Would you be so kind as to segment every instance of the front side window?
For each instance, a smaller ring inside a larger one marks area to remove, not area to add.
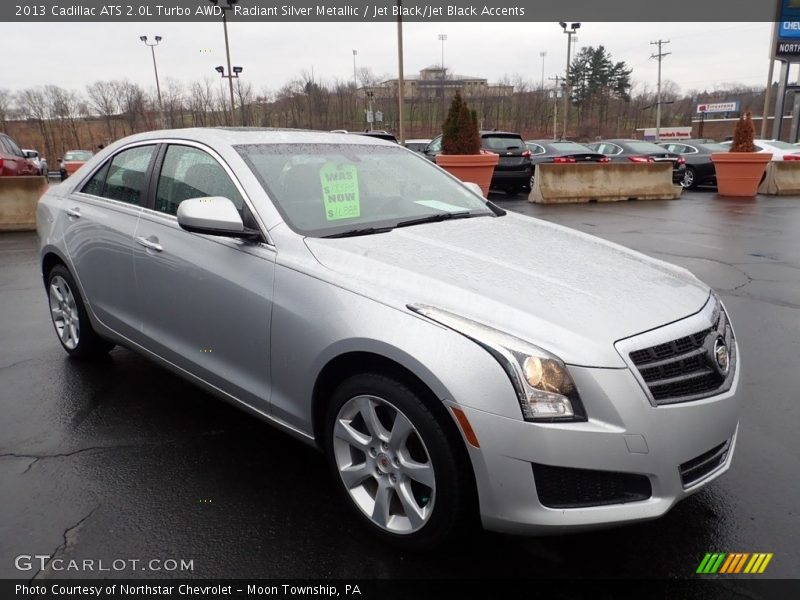
[[[119,153],[112,160],[109,167],[102,191],[99,195],[106,198],[140,206],[142,205],[146,181],[146,174],[154,153],[155,146],[151,145],[129,149]]]
[[[484,200],[435,167],[427,160],[397,147],[355,144],[265,144],[236,146],[237,150],[255,174],[290,227],[301,234],[322,237],[368,228],[393,228],[421,218],[459,217],[493,215]]]
[[[158,182],[155,210],[167,214],[176,215],[181,202],[188,199],[217,196],[224,197],[232,201],[241,213],[244,205],[244,200],[233,182],[219,162],[205,151],[189,146],[172,145],[168,148]]]

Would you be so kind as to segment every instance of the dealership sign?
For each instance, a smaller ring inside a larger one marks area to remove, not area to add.
[[[733,102],[699,104],[697,107],[697,113],[727,113],[738,112],[740,107],[738,100]]]
[[[669,140],[692,139],[692,126],[686,126],[684,127],[665,127],[658,129],[658,138],[656,135],[656,128],[647,128],[638,131],[643,131],[643,139],[651,141],[660,140]]]
[[[778,36],[780,40],[796,40],[800,39],[800,0],[782,0],[780,14]]]

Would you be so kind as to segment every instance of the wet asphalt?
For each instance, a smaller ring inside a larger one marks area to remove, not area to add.
[[[800,554],[800,207],[799,198],[721,199],[711,192],[686,193],[681,201],[557,206],[540,206],[498,195],[500,206],[591,233],[688,268],[720,292],[737,330],[742,356],[741,392],[746,398],[733,466],[727,474],[656,521],[594,533],[545,538],[521,538],[480,532],[458,547],[421,555],[399,552],[369,537],[337,501],[321,454],[199,390],[126,349],[115,348],[106,360],[87,364],[68,359],[52,331],[38,265],[35,233],[0,235],[0,578],[46,578],[87,576],[292,578],[489,577],[690,577],[707,551],[774,552],[767,574],[773,577],[797,577]],[[15,556],[36,554],[65,559],[160,559],[193,560],[193,572],[139,571],[84,573],[14,568]]]

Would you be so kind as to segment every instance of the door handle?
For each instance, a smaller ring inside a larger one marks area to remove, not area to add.
[[[66,212],[69,217],[78,218],[82,217],[81,216],[80,209],[76,207],[77,208],[67,209]]]
[[[136,242],[146,248],[160,253],[163,249],[161,245],[148,239],[144,237],[137,237]]]

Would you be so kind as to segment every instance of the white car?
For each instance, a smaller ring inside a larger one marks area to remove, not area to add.
[[[776,161],[791,160],[800,160],[800,147],[790,143],[777,140],[765,140],[755,139],[754,143],[759,153],[769,153],[773,154],[772,160]],[[720,143],[727,148],[731,147],[732,141],[728,141]]]
[[[48,170],[47,162],[45,158],[41,157],[38,151],[30,149],[22,149],[25,156],[30,162],[34,164],[40,175],[46,175]]]

